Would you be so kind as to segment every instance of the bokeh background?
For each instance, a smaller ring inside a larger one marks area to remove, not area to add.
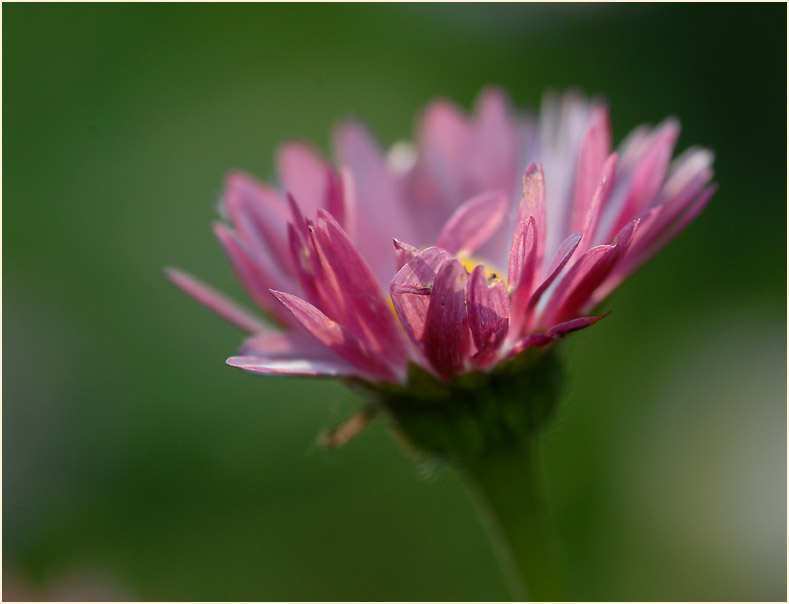
[[[244,300],[210,231],[224,174],[233,167],[270,179],[276,145],[291,137],[306,138],[327,149],[331,125],[348,114],[364,118],[386,145],[410,136],[417,111],[434,96],[447,96],[468,109],[482,85],[498,83],[522,106],[537,106],[544,90],[574,87],[610,98],[616,142],[635,126],[677,114],[684,124],[679,149],[698,143],[716,150],[719,191],[699,220],[608,300],[609,319],[563,342],[569,385],[558,420],[543,442],[548,487],[569,595],[584,600],[786,600],[786,5],[481,5],[105,5],[7,4],[3,6],[3,570],[5,597],[194,600],[494,600],[510,597],[486,537],[458,478],[450,470],[426,471],[404,456],[383,421],[337,452],[316,447],[315,434],[345,417],[362,402],[338,383],[247,376],[223,364],[240,343],[240,334],[171,287],[162,276],[163,265],[179,266]]]

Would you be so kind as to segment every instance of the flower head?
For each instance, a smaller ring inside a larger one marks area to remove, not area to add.
[[[568,332],[587,327],[602,317],[589,314],[626,278],[693,220],[713,194],[711,152],[692,147],[671,161],[680,126],[671,118],[655,128],[637,127],[614,152],[606,104],[574,94],[545,98],[538,117],[515,112],[502,91],[484,90],[469,117],[448,101],[434,101],[419,118],[415,145],[398,143],[385,155],[364,126],[354,121],[343,123],[334,134],[334,166],[308,144],[288,143],[277,153],[278,186],[264,185],[239,172],[228,175],[223,202],[229,224],[216,224],[215,231],[245,289],[277,326],[269,326],[204,284],[180,271],[169,270],[170,279],[198,300],[251,335],[228,364],[256,373],[346,377],[374,384],[405,384],[414,365],[444,382],[470,372],[487,372],[527,350],[545,347]]]

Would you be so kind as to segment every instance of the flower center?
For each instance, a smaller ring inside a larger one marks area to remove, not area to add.
[[[457,258],[467,270],[470,273],[476,266],[481,265],[484,267],[485,273],[489,283],[497,278],[503,282],[506,288],[508,286],[503,272],[489,263],[486,263],[475,257],[470,255]]]

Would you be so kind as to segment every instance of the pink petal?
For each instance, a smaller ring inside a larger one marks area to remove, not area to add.
[[[576,176],[574,198],[569,226],[569,232],[581,231],[590,234],[591,232],[583,227],[588,222],[594,201],[595,194],[599,187],[602,178],[604,182],[612,177],[613,170],[609,168],[609,174],[603,174],[604,166],[611,153],[611,137],[610,122],[607,108],[597,106],[593,111],[594,121],[585,136],[578,161]]]
[[[684,230],[698,215],[704,208],[716,190],[717,185],[710,185],[691,202],[685,206],[678,217],[660,230],[656,230],[654,217],[660,220],[662,212],[665,208],[653,208],[646,218],[642,218],[627,254],[617,266],[615,270],[605,283],[595,294],[595,300],[599,302],[612,293],[626,278],[647,261]],[[644,237],[639,238],[643,226],[650,231]]]
[[[652,136],[652,128],[646,125],[640,125],[627,134],[625,138],[620,144],[618,148],[618,153],[621,159],[621,165],[623,169],[630,170],[648,147]]]
[[[205,306],[229,322],[243,330],[252,333],[266,329],[265,325],[250,313],[216,290],[190,275],[175,268],[166,268],[165,272],[168,279],[179,288]]]
[[[573,231],[579,231],[585,235],[584,242],[580,247],[579,254],[585,253],[594,244],[598,224],[601,212],[609,200],[614,184],[614,180],[618,155],[612,154],[606,161],[602,169],[602,177],[593,195],[591,202],[587,208],[586,215],[582,218],[583,222],[572,228]]]
[[[240,351],[240,355],[247,356],[265,357],[271,359],[298,359],[307,358],[317,360],[340,361],[338,357],[322,344],[309,334],[299,329],[284,331],[272,331],[268,329],[264,329],[244,341]]]
[[[655,211],[654,218],[643,231],[634,243],[633,255],[646,253],[647,249],[653,250],[653,253],[664,246],[668,240],[665,236],[685,213],[696,203],[702,191],[708,183],[712,176],[712,170],[704,169],[686,181],[685,186],[678,190],[674,186],[676,182],[667,183],[663,190],[676,191],[671,197],[666,192],[661,195],[666,197],[666,201],[649,212],[649,216]]]
[[[642,154],[636,161],[629,175],[623,179],[624,188],[608,206],[604,222],[605,229],[600,236],[605,240],[641,214],[651,205],[664,181],[672,154],[679,132],[679,124],[672,119],[667,121],[654,133]]]
[[[638,223],[637,219],[624,226],[609,246],[605,245],[593,248],[581,257],[559,284],[550,301],[542,322],[549,324],[554,324],[568,320],[583,310],[588,308],[596,302],[594,295],[595,291],[605,280],[615,267],[618,260],[626,254]]]
[[[634,216],[642,212],[655,197],[663,183],[666,176],[675,144],[679,135],[680,126],[676,121],[668,120],[662,128],[656,133],[654,142],[635,167],[631,184],[631,195],[627,202],[633,205],[622,213],[626,216]]]
[[[230,218],[240,237],[249,247],[256,257],[274,255],[282,269],[291,270],[286,237],[286,224],[288,216],[286,201],[275,191],[240,172],[234,172],[227,175],[224,199]]]
[[[509,350],[508,357],[512,357],[516,356],[528,348],[545,346],[553,342],[554,338],[542,333],[532,333],[520,340]]]
[[[378,377],[391,378],[393,374],[389,368],[384,365],[375,352],[365,349],[362,343],[348,330],[337,322],[333,321],[309,303],[293,295],[271,290],[274,296],[292,315],[295,321],[305,329],[308,333],[338,356],[365,372]]]
[[[444,226],[439,236],[437,245],[451,253],[461,256],[471,254],[491,236],[497,229],[506,215],[509,203],[505,195],[500,192],[490,192],[478,195],[466,202],[457,209]]]
[[[251,372],[272,375],[318,377],[367,377],[353,366],[341,361],[331,361],[300,359],[269,359],[253,356],[237,356],[227,359],[226,364]]]
[[[535,218],[535,266],[541,268],[545,251],[546,237],[546,199],[545,178],[541,165],[538,169],[532,161],[527,167],[524,173],[522,195],[517,214],[516,224],[523,222],[530,216]]]
[[[322,210],[318,214],[318,218],[311,230],[322,272],[315,285],[324,292],[324,297],[333,301],[332,315],[370,349],[393,366],[404,365],[407,353],[401,332],[373,273],[337,222],[326,212]]]
[[[533,216],[528,216],[528,219],[520,220],[516,225],[516,230],[513,237],[509,263],[508,278],[511,294],[511,304],[510,313],[511,317],[510,334],[510,339],[518,337],[521,329],[527,320],[527,308],[535,276],[536,263],[536,233],[535,220]]]
[[[600,315],[585,317],[581,317],[553,326],[547,331],[547,335],[553,338],[565,336],[568,333],[582,329],[592,325],[601,319],[609,315],[610,311]]]
[[[308,299],[325,313],[336,319],[340,320],[340,312],[337,307],[337,303],[340,298],[337,287],[327,288],[327,262],[321,259],[314,236],[314,225],[303,217],[301,210],[293,197],[289,195],[288,200],[292,216],[292,221],[288,226],[290,248],[293,259],[295,270]]]
[[[594,121],[599,103],[589,102],[579,94],[569,93],[557,98],[552,95],[546,95],[541,106],[540,119],[540,137],[539,152],[536,157],[542,164],[547,179],[546,196],[547,219],[545,226],[545,246],[540,248],[551,254],[570,231],[570,218],[574,200],[576,175],[578,160],[583,144],[584,138]],[[539,219],[536,226],[541,227]],[[544,254],[540,256],[547,260]]]
[[[235,233],[218,222],[213,228],[223,247],[239,280],[250,295],[261,307],[275,315],[279,319],[288,322],[288,316],[272,301],[268,289],[276,287],[290,287],[294,285],[290,280],[282,276],[270,257],[261,257],[253,259],[251,252]],[[268,264],[262,266],[256,261],[261,260]]]
[[[304,143],[292,142],[282,146],[277,155],[277,166],[284,191],[293,195],[307,215],[313,215],[320,208],[324,208],[329,182],[329,166],[318,151]]]
[[[698,197],[687,211],[668,232],[666,238],[662,243],[665,245],[681,233],[700,213],[705,207],[718,188],[718,184],[714,183],[706,188]]]
[[[422,348],[427,314],[430,301],[430,296],[437,273],[443,264],[452,258],[451,254],[437,247],[429,247],[421,252],[409,261],[398,271],[390,285],[390,296],[397,315],[403,327],[410,338],[420,349]]]
[[[660,191],[661,203],[679,195],[687,188],[698,175],[706,174],[709,180],[712,176],[712,166],[714,159],[714,155],[710,150],[696,147],[688,149],[679,155],[672,163],[665,183]]]
[[[493,283],[489,286],[484,266],[479,265],[474,268],[469,279],[466,301],[468,314],[468,321],[473,340],[478,352],[474,359],[478,364],[483,365],[493,358],[495,353],[506,337],[509,325],[510,308],[506,286],[500,279],[494,279]]]
[[[529,301],[528,309],[533,309],[538,303],[543,294],[557,277],[573,255],[582,239],[582,233],[574,233],[566,238],[560,245],[547,271],[548,276],[533,293]]]
[[[303,231],[292,223],[288,223],[288,228],[289,246],[293,261],[294,271],[304,292],[307,299],[311,300],[320,306],[324,307],[320,299],[321,295],[315,283],[315,279],[316,268],[314,267],[316,254],[311,238],[306,237]]]
[[[395,250],[395,259],[396,271],[398,271],[408,262],[419,253],[419,249],[393,238],[393,242]]]
[[[448,379],[465,369],[467,357],[470,351],[470,336],[466,308],[466,289],[468,273],[458,260],[452,259],[442,265],[437,274],[429,300],[424,333],[424,353],[435,371],[444,379]]]
[[[524,277],[529,280],[532,275],[532,271],[523,271],[529,262],[533,268],[536,243],[536,230],[534,216],[519,216],[519,220],[516,224],[515,231],[513,236],[509,258],[508,273],[508,280],[511,290],[517,289],[520,285]]]
[[[334,152],[338,162],[350,171],[355,181],[357,198],[361,199],[360,212],[366,204],[399,223],[403,218],[396,213],[399,208],[399,193],[396,182],[392,176],[377,143],[364,125],[356,121],[349,121],[340,125],[334,132],[333,141]]]
[[[471,151],[474,153],[470,168],[472,172],[475,188],[480,191],[500,189],[509,192],[517,185],[518,151],[517,125],[515,121],[515,113],[506,94],[500,90],[491,88],[483,91],[479,96],[475,108],[476,120],[473,126],[474,143]]]
[[[342,177],[331,167],[328,167],[326,179],[327,181],[325,201],[326,210],[330,213],[341,226],[345,224],[347,210],[345,202],[344,182]]]
[[[402,198],[398,183],[389,169],[377,143],[362,124],[353,121],[342,124],[335,132],[334,139],[335,153],[339,162],[348,170],[348,178],[353,184],[352,202],[355,214],[351,219],[353,240],[356,247],[367,261],[381,284],[388,283],[391,278],[391,258],[387,245],[393,236],[406,240],[413,240],[416,234]]]
[[[434,185],[450,208],[456,207],[467,195],[467,174],[468,154],[473,142],[471,126],[462,111],[449,101],[439,100],[434,102],[426,109],[419,128],[418,138],[421,157]]]
[[[587,302],[595,290],[611,272],[619,256],[619,251],[615,245],[602,245],[593,248],[586,252],[575,264],[560,282],[553,294],[543,315],[542,324],[555,324],[571,319]]]
[[[534,347],[541,347],[550,344],[556,339],[561,337],[573,331],[579,330],[592,325],[604,317],[608,316],[611,312],[591,317],[582,317],[565,322],[554,326],[545,333],[532,333],[517,342],[508,353],[508,357],[512,357],[529,348]]]

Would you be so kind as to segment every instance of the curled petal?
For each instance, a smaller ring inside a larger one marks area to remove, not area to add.
[[[452,259],[442,265],[436,276],[430,297],[425,324],[424,339],[424,353],[434,370],[446,380],[464,370],[470,349],[470,336],[466,308],[466,289],[468,273],[458,260]]]
[[[469,279],[466,302],[469,326],[477,352],[474,359],[478,364],[483,365],[494,357],[495,353],[506,337],[509,325],[510,306],[506,287],[500,279],[494,278],[490,285],[485,273],[484,266],[479,265],[474,268]]]
[[[395,259],[396,271],[398,271],[409,261],[419,253],[418,249],[408,244],[393,238],[393,242],[395,250]]]
[[[431,247],[422,251],[403,266],[395,276],[390,286],[390,296],[397,315],[409,338],[422,350],[426,319],[430,300],[430,296],[438,271],[444,263],[452,259],[452,255],[438,247]]]

